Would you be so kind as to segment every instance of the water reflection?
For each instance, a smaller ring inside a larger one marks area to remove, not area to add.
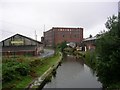
[[[102,86],[103,85],[99,82],[98,82],[96,77],[95,74],[94,75],[92,69],[90,69],[85,63],[84,65],[84,61],[77,58],[71,55],[67,55],[69,56],[64,56],[64,59],[62,65],[59,67],[58,68],[56,73],[56,77],[53,77],[51,82],[50,82],[43,87],[46,88],[101,88]]]

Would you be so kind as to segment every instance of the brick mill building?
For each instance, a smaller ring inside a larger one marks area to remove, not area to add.
[[[41,54],[39,53],[43,51],[43,43],[40,42],[33,39],[19,34],[16,34],[0,42],[0,46],[2,46],[2,50],[0,51],[2,51],[2,55],[4,56],[8,56],[15,55],[13,56],[18,55],[30,55],[35,56]]]
[[[54,27],[48,31],[44,32],[44,45],[47,46],[53,47],[60,43],[65,41],[68,42],[73,42],[77,44],[79,44],[83,39],[83,28],[72,28],[58,27]]]

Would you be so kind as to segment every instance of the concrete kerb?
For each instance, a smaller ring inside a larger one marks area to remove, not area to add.
[[[57,63],[49,68],[46,72],[39,77],[33,80],[34,81],[30,84],[29,85],[27,88],[28,89],[35,87],[37,87],[41,85],[42,83],[47,77],[48,76],[51,74],[53,70],[57,68],[62,59],[62,57],[63,57],[61,52],[59,52],[61,56],[60,57]]]

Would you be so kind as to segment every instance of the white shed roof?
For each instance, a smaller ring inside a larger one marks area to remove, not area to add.
[[[87,38],[82,41],[87,41],[99,39],[96,37],[90,37],[92,38]]]

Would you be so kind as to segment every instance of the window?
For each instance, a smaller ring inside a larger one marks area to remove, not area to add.
[[[62,31],[62,29],[59,30]]]
[[[73,36],[76,37],[76,35]]]

